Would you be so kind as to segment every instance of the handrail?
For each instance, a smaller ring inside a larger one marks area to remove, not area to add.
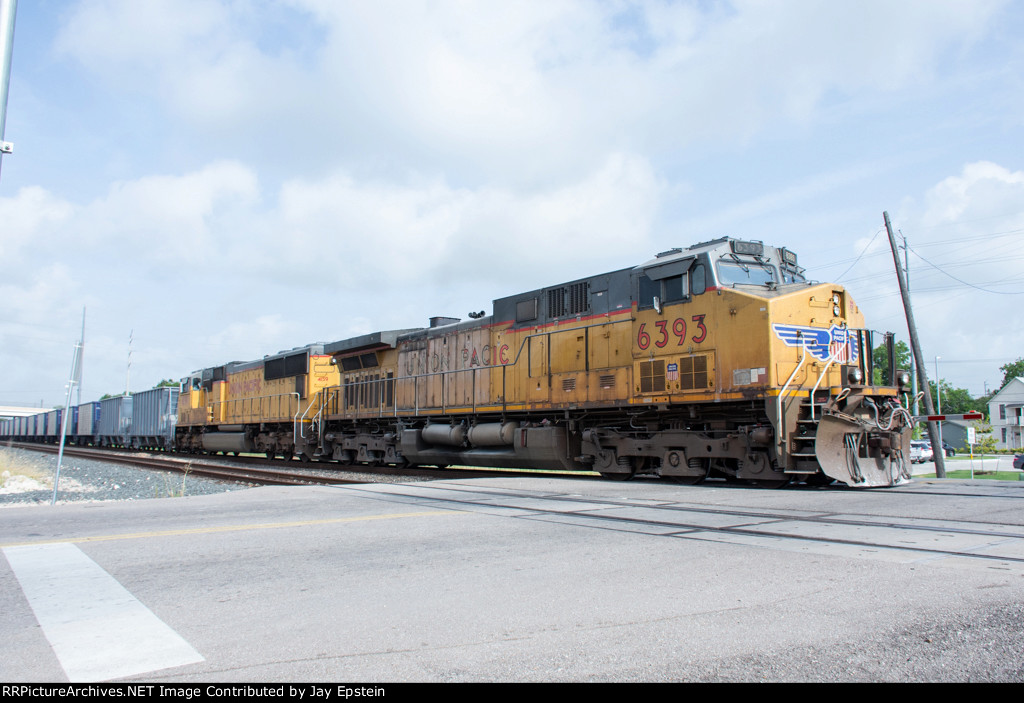
[[[440,377],[442,386],[440,410],[443,414],[453,407],[468,408],[475,412],[478,406],[477,392],[478,388],[477,373],[489,373],[501,368],[502,374],[501,404],[504,411],[507,404],[507,369],[518,364],[529,340],[563,332],[577,332],[581,330],[629,323],[630,320],[616,319],[588,325],[570,327],[528,334],[522,338],[515,357],[507,363],[495,363],[458,369],[444,369],[388,378],[352,380],[324,389],[331,392],[331,398],[325,401],[322,407],[327,407],[336,396],[340,399],[338,413],[342,414],[350,410],[344,406],[344,389],[348,388],[352,392],[373,384],[394,383],[392,402],[389,406],[382,403],[377,407],[354,407],[351,414],[356,417],[398,417],[401,409],[418,415],[420,411],[419,398],[421,380]],[[448,392],[452,375],[471,373],[471,399],[468,405],[449,406],[448,401]],[[410,382],[412,386],[412,404],[407,406],[399,406],[399,395],[409,392]],[[611,365],[588,370],[594,372],[619,368]]]
[[[211,401],[207,407],[208,416],[213,416],[213,410],[219,406],[228,406],[229,408],[242,404],[243,410],[239,413],[244,417],[243,421],[251,421],[255,419],[263,420],[265,416],[253,412],[252,405],[259,401],[262,406],[262,401],[278,399],[278,410],[280,413],[280,399],[287,398],[294,396],[296,401],[297,407],[296,414],[292,417],[293,421],[296,419],[300,405],[301,395],[297,392],[293,392],[259,396]],[[223,420],[223,423],[217,424],[233,424]],[[249,407],[248,412],[245,409],[247,403]]]
[[[303,425],[306,420],[306,416],[313,407],[315,401],[311,398],[306,410],[302,414],[301,418],[296,420],[293,419],[293,441],[296,445],[300,438],[305,439],[305,435],[303,431]],[[314,395],[315,398],[320,396],[320,391],[317,391]],[[310,423],[315,422],[315,419],[310,418]],[[296,413],[296,418],[298,418],[298,407]]]
[[[829,368],[834,362],[838,360],[839,355],[844,351],[840,345],[834,353],[830,355],[829,359],[818,378],[811,392],[810,400],[811,412],[811,420],[815,420],[814,400],[815,394],[822,381],[827,373]]]
[[[783,415],[782,400],[789,386],[804,363],[807,357],[805,336],[801,335],[801,356],[797,365],[792,372],[781,390],[776,400],[777,410],[776,414],[778,418],[779,426],[779,447],[780,451],[787,448],[786,440],[786,423]]]

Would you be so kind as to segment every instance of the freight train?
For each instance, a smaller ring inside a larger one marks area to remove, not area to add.
[[[724,238],[663,252],[643,264],[493,300],[492,314],[472,313],[469,320],[432,317],[429,327],[383,331],[334,342],[307,345],[249,362],[235,362],[197,370],[183,379],[179,389],[162,389],[169,401],[162,433],[123,431],[120,435],[94,434],[96,443],[167,447],[184,452],[246,452],[348,464],[458,465],[592,471],[612,480],[647,474],[682,483],[698,483],[710,477],[749,481],[763,486],[840,481],[855,487],[894,486],[908,481],[911,417],[900,401],[908,375],[890,366],[886,375],[895,385],[872,385],[874,333],[865,328],[861,311],[843,286],[807,280],[794,252],[755,241]],[[17,436],[20,430],[7,421],[0,433]],[[891,361],[893,335],[884,335]]]

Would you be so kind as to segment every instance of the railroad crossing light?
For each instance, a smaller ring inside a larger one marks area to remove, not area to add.
[[[13,146],[14,146],[12,142],[0,142],[0,153],[9,154],[13,152]]]

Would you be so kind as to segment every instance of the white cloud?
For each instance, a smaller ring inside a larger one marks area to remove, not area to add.
[[[192,353],[193,358],[198,358],[200,366],[224,363],[230,360],[244,360],[278,352],[313,340],[304,340],[298,343],[299,326],[280,312],[236,320],[227,324],[201,341]]]
[[[22,187],[13,197],[0,197],[0,261],[5,261],[9,264],[19,261],[18,254],[31,243],[42,248],[54,245],[53,234],[58,228],[72,217],[75,209],[70,203],[66,202],[39,186]]]
[[[248,212],[257,204],[258,190],[255,173],[236,163],[221,162],[208,165],[199,171],[180,176],[158,175],[112,184],[107,195],[86,207],[76,228],[90,249],[130,256],[136,265],[199,265],[213,256],[222,256],[242,235],[222,223],[240,208]]]
[[[954,224],[961,220],[1018,213],[1024,194],[1024,172],[1014,172],[993,162],[983,161],[965,165],[961,175],[948,177],[931,189],[926,195],[927,209],[922,216],[922,224],[931,227],[944,224]]]
[[[85,205],[75,205],[39,187],[22,188],[14,197],[0,199],[0,255],[0,271],[12,277],[21,271],[18,255],[36,257],[49,255],[83,264],[83,257],[114,262],[131,260],[131,265],[142,268],[200,262],[214,254],[222,254],[245,236],[223,221],[239,214],[253,212],[259,198],[256,177],[250,170],[236,163],[218,162],[183,176],[155,175],[111,184],[105,196]]]
[[[405,184],[360,182],[344,172],[321,181],[285,183],[280,200],[279,225],[268,227],[263,236],[272,237],[284,234],[292,245],[283,255],[293,271],[300,272],[313,251],[319,265],[338,276],[344,288],[357,289],[376,283],[383,278],[400,286],[453,282],[453,276],[464,282],[515,280],[521,282],[561,275],[584,275],[586,263],[625,257],[629,260],[646,256],[652,223],[658,213],[664,188],[646,161],[634,155],[612,154],[598,170],[562,188],[536,193],[494,187],[454,188],[439,180]]]
[[[183,3],[109,0],[79,4],[69,16],[57,46],[108,80],[154,96],[193,127],[213,130],[219,150],[228,146],[250,159],[267,150],[272,158],[307,162],[410,163],[429,173],[442,159],[450,170],[528,182],[578,178],[610,150],[675,150],[703,139],[728,140],[759,133],[775,123],[804,122],[825,103],[864,93],[889,92],[927,82],[944,52],[968,45],[993,19],[1003,2],[823,2],[636,3],[547,2],[543,3],[391,2],[335,2],[296,0],[282,7],[198,0]],[[272,43],[249,15],[275,19],[273,13],[288,12],[290,35],[274,35]],[[287,146],[276,154],[275,141]]]

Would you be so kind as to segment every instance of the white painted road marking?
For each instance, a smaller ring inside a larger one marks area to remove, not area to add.
[[[124,587],[72,543],[56,543],[2,548],[43,631],[71,682],[103,681],[203,661],[203,657],[188,643],[128,592]]]

